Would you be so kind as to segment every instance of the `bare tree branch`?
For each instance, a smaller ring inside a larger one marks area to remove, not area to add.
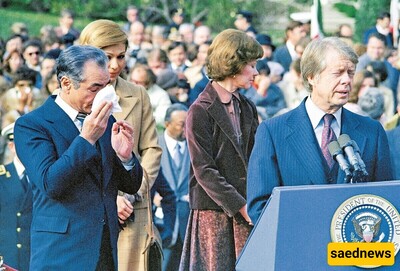
[[[205,9],[203,10],[197,14],[192,18],[192,23],[197,23],[195,22],[201,21],[202,18],[208,15],[209,9]]]

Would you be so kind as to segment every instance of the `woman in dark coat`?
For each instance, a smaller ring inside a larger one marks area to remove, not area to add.
[[[252,223],[247,213],[246,194],[246,178],[248,161],[254,142],[254,137],[258,122],[256,107],[245,97],[239,93],[239,89],[248,89],[258,74],[256,67],[256,60],[262,56],[263,50],[257,41],[241,31],[230,29],[226,29],[216,36],[208,51],[206,67],[208,76],[211,80],[189,109],[186,125],[186,135],[191,159],[190,198],[191,213],[187,230],[181,262],[180,270],[219,270],[223,271],[235,269],[235,262],[243,247],[252,228]]]

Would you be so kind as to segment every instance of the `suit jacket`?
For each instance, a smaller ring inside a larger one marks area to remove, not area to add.
[[[158,144],[156,126],[150,101],[149,96],[145,88],[130,83],[118,76],[115,87],[116,93],[119,97],[119,103],[122,109],[122,112],[113,113],[113,116],[118,120],[125,120],[134,127],[134,147],[133,151],[140,160],[142,166],[148,174],[150,184],[153,185],[158,174],[161,155],[162,151]],[[146,195],[146,189],[145,182],[143,182],[140,191],[142,195]]]
[[[379,32],[376,27],[376,26],[373,27],[368,29],[364,32],[363,37],[363,44],[367,44],[368,42],[369,36],[374,33],[378,33]],[[384,35],[386,39],[386,46],[389,48],[393,48],[393,38],[392,33],[388,33],[387,35]]]
[[[163,248],[167,247],[171,244],[174,228],[176,217],[176,199],[175,194],[162,173],[161,169],[159,174],[151,190],[151,199],[155,199],[154,198],[156,192],[162,197],[161,202],[161,206],[163,213],[164,217],[162,219],[158,217],[154,214],[157,210],[155,205],[153,205],[153,213],[154,223],[157,227],[159,231],[160,235],[162,239]]]
[[[188,199],[189,191],[189,182],[190,164],[189,151],[186,143],[186,147],[183,156],[181,169],[176,173],[174,161],[172,157],[168,150],[165,139],[164,134],[159,136],[159,143],[163,151],[161,159],[161,170],[170,187],[171,187],[175,194],[176,200],[176,219],[175,224],[177,223],[178,227],[173,229],[173,237],[171,245],[175,244],[178,236],[180,237],[183,242],[184,239],[190,211],[189,202],[185,200],[185,195]]]
[[[400,150],[400,126],[398,126],[394,129],[390,130],[386,132],[387,134],[390,151],[390,153],[392,164],[392,170],[394,179],[399,180],[400,180],[400,154],[399,156]]]
[[[284,68],[286,73],[287,72],[288,72],[290,68],[290,64],[292,63],[292,58],[286,45],[282,45],[275,50],[273,56],[273,61],[280,63]]]
[[[281,116],[262,122],[257,132],[255,145],[249,162],[248,179],[248,211],[252,221],[256,222],[274,187],[279,186],[322,184],[328,183],[328,167],[319,145],[305,108],[306,97],[298,107]],[[390,165],[389,148],[387,138],[382,126],[379,122],[353,113],[343,108],[341,124],[341,134],[348,134],[359,146],[362,158],[366,165],[366,169],[369,174],[366,181],[380,181],[393,179]],[[345,183],[345,173],[339,169],[336,182]]]
[[[0,253],[4,258],[5,263],[17,269],[26,271],[29,270],[30,246],[30,229],[32,218],[32,192],[29,185],[24,186],[17,173],[14,163],[11,163],[5,166],[1,165],[0,168]]]
[[[185,128],[192,168],[190,180],[190,203],[191,209],[215,210],[223,210],[228,215],[232,217],[246,204],[246,182],[247,164],[254,142],[254,137],[258,124],[257,111],[254,104],[247,98],[240,94],[240,120],[242,135],[242,147],[237,143],[236,136],[229,117],[214,88],[210,82],[189,109]]]
[[[94,146],[79,135],[79,131],[69,117],[55,102],[55,96],[50,96],[42,107],[19,118],[16,123],[14,133],[17,154],[24,165],[32,186],[33,196],[33,217],[31,231],[31,262],[30,269],[35,270],[75,270],[78,265],[80,270],[95,270],[99,257],[103,228],[108,226],[115,266],[117,266],[117,240],[119,227],[117,218],[116,199],[118,189],[130,193],[134,193],[139,189],[142,178],[142,169],[138,160],[134,157],[135,165],[131,171],[126,171],[111,145],[111,128],[115,119],[110,117],[106,131]]]

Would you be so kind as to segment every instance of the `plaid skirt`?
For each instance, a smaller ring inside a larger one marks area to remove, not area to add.
[[[222,211],[210,210],[191,210],[183,248],[179,271],[234,271],[237,258],[238,258],[253,227],[248,225],[244,218],[239,214],[234,217],[230,217]]]

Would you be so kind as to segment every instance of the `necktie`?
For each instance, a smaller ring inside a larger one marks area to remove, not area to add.
[[[28,191],[28,184],[29,186],[27,178],[25,171],[24,171],[21,176],[20,180],[25,192]]]
[[[328,144],[332,141],[336,140],[336,136],[332,128],[331,129],[331,124],[334,117],[332,114],[327,114],[323,117],[324,123],[322,134],[322,138],[321,145],[322,152],[326,160],[329,167],[330,169],[334,165],[334,161],[331,154],[330,153],[328,148]]]
[[[181,147],[179,143],[177,143],[175,147],[175,151],[173,159],[175,164],[178,168],[180,168],[182,160],[182,158]]]
[[[231,102],[233,106],[233,113],[231,117],[232,123],[235,133],[238,144],[241,146],[242,134],[240,124],[240,109],[239,100],[233,93]]]
[[[83,123],[87,115],[87,114],[79,112],[76,118],[80,123],[80,130],[82,130]]]

